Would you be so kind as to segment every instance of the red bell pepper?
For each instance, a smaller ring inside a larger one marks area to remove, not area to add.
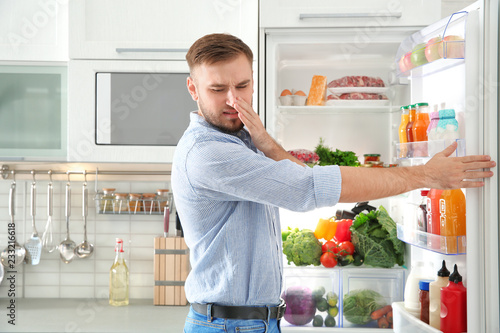
[[[336,232],[334,238],[338,243],[346,241],[351,241],[351,235],[350,226],[352,225],[353,221],[354,220],[348,219],[343,219],[336,221],[337,225],[337,227]]]

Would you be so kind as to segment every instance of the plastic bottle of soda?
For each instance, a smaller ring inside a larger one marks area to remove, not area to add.
[[[446,287],[449,282],[450,273],[446,266],[445,260],[443,260],[441,269],[437,272],[437,276],[436,280],[430,283],[429,288],[429,300],[430,298],[429,307],[429,324],[433,327],[439,330],[441,318],[440,319],[441,305],[441,288]]]
[[[401,158],[407,157],[408,149],[407,144],[405,144],[409,141],[407,139],[406,128],[408,123],[409,117],[409,106],[403,106],[399,109],[401,109],[401,122],[399,128],[399,136],[400,148],[400,152],[398,157]]]
[[[466,201],[465,196],[461,189],[455,189],[453,190],[446,190],[442,192],[439,200],[440,220],[440,233],[442,237],[441,240],[441,250],[447,253],[462,253],[460,245],[460,240],[458,236],[466,236]]]
[[[427,245],[429,249],[439,250],[441,245],[438,237],[432,235],[440,235],[440,218],[439,201],[441,197],[443,190],[434,189],[430,189],[427,196],[427,202],[426,206],[427,212],[427,233],[429,234],[427,238]]]
[[[444,333],[456,333],[467,332],[467,302],[466,289],[463,285],[462,281],[462,277],[458,272],[457,265],[455,264],[453,273],[449,277],[449,284],[445,287],[441,288],[441,310],[440,317],[441,315],[440,330]]]

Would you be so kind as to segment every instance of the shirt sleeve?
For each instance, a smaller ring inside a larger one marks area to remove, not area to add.
[[[190,181],[191,188],[196,195],[205,197],[210,200],[231,201],[252,201],[264,204],[268,204],[294,211],[307,211],[321,207],[334,206],[340,198],[341,186],[341,178],[339,166],[325,166],[303,167],[289,160],[275,161],[265,156],[260,152],[255,152],[236,140],[234,142],[208,141],[199,142],[192,147],[189,153],[186,166]]]

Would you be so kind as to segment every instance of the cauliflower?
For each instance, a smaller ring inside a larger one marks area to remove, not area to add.
[[[288,230],[283,232],[282,235],[288,234],[287,235],[283,242],[283,252],[286,256],[289,264],[292,262],[297,266],[304,266],[311,265],[320,266],[320,258],[322,254],[322,245],[316,238],[312,230],[307,229],[299,230],[298,228],[292,229],[289,226]]]

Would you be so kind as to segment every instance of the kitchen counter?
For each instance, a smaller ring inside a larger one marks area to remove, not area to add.
[[[0,299],[0,332],[118,332],[122,333],[129,332],[153,333],[164,332],[182,332],[186,316],[189,310],[189,306],[152,306],[152,300],[146,299],[133,299],[128,306],[120,307],[109,306],[107,299],[15,299],[15,326],[8,323],[9,318],[7,309],[10,299]]]

